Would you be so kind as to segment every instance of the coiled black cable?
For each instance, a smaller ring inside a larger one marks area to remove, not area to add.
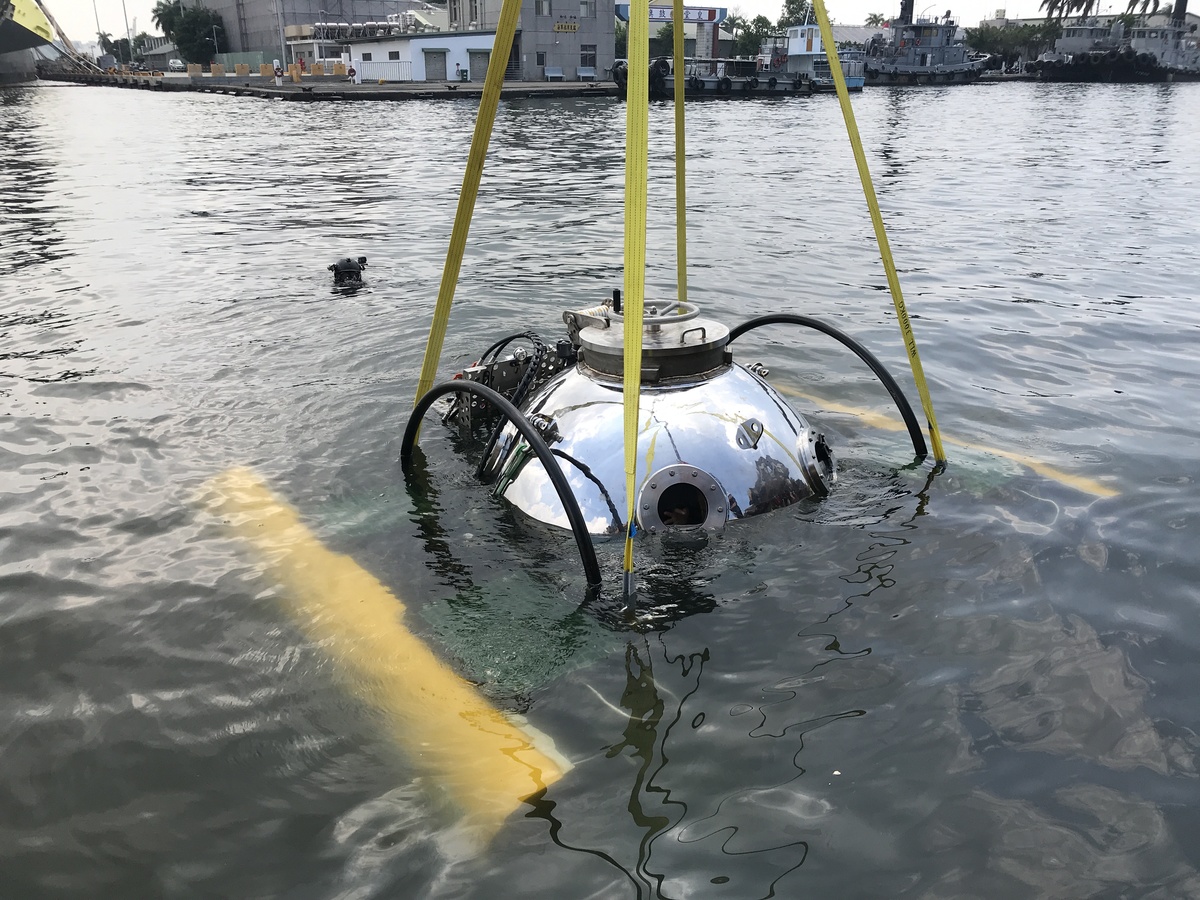
[[[598,588],[601,583],[600,569],[591,539],[577,501],[561,468],[544,440],[534,427],[516,407],[502,395],[489,387],[462,379],[434,386],[418,401],[408,421],[402,440],[400,455],[401,466],[406,475],[411,471],[413,449],[423,416],[436,399],[449,393],[468,393],[483,398],[511,422],[540,460],[562,503],[578,547],[589,589]]]
[[[813,329],[832,337],[850,349],[870,367],[890,394],[905,423],[917,457],[923,459],[927,457],[928,451],[923,432],[911,407],[898,384],[878,359],[865,347],[853,338],[831,325],[804,315],[780,313],[758,317],[738,325],[730,331],[729,343],[748,331],[768,325],[779,324],[792,324]]]
[[[513,335],[493,345],[481,358],[481,364],[488,364],[489,354],[493,354],[491,362],[498,360],[500,352],[512,341],[524,338],[530,341],[535,349],[521,378],[508,399],[515,407],[522,403],[535,381],[545,356],[550,351],[548,346],[533,330]],[[495,445],[500,438],[505,422],[502,418],[494,427],[485,445],[476,473],[480,479],[487,479],[487,462]]]

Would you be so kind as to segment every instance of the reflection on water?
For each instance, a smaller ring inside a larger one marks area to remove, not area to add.
[[[737,523],[711,539],[644,541],[636,548],[643,616],[631,626],[610,596],[586,604],[571,536],[518,515],[474,481],[475,454],[429,417],[419,484],[405,485],[397,461],[473,123],[469,103],[342,106],[336,110],[207,96],[65,88],[0,92],[10,165],[0,171],[0,400],[4,400],[0,524],[0,848],[6,889],[15,896],[250,897],[966,897],[1197,896],[1198,570],[1194,556],[1198,370],[1189,184],[1197,179],[1199,97],[1186,86],[1030,86],[866,91],[855,100],[942,426],[962,444],[944,475],[910,469],[904,438],[845,411],[891,409],[870,375],[819,340],[758,341],[754,357],[807,397],[794,402],[830,436],[843,467],[830,497]],[[194,489],[230,464],[254,465],[334,549],[351,554],[407,603],[407,624],[492,700],[551,737],[576,768],[509,821],[489,848],[469,846],[435,784],[393,744],[373,711],[341,689],[323,652],[281,615],[280,586],[194,507]],[[899,375],[905,364],[834,102],[812,100],[689,106],[692,296],[726,323],[785,309],[832,320],[872,348]],[[559,313],[606,297],[621,281],[623,106],[604,100],[506,102],[499,117],[447,341],[443,375],[471,361],[502,332],[558,327]],[[674,291],[670,109],[653,110],[649,293]],[[327,263],[348,254],[372,259],[360,290],[331,291]],[[602,571],[617,585],[621,546],[600,544]],[[108,124],[137,121],[144,146],[132,151]],[[1057,470],[1113,488],[1112,497],[1078,491]]]
[[[0,239],[0,277],[15,278],[23,269],[53,263],[62,256],[63,236],[55,225],[62,213],[53,200],[57,185],[57,169],[47,142],[51,138],[37,127],[40,98],[35,90],[0,88],[0,141],[5,148],[6,162],[0,174],[0,219],[4,224]]]

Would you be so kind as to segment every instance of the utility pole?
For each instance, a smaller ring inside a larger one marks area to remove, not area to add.
[[[281,64],[287,66],[287,50],[284,31],[284,21],[282,5],[284,0],[274,0],[277,14],[279,36],[281,44]]]
[[[132,62],[132,39],[129,27],[129,21],[126,10],[125,0],[122,0],[123,15],[127,34],[127,48],[129,55],[127,62]]]

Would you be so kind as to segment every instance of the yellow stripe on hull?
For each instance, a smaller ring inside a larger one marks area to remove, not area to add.
[[[943,434],[943,441],[968,449],[1011,460],[1025,466],[1041,476],[1085,493],[1099,497],[1111,497],[1119,495],[1119,491],[1093,479],[1067,472],[1018,452],[998,449],[962,440]],[[786,395],[802,398],[828,411],[855,417],[869,426],[891,431],[907,431],[903,421],[876,412],[826,401],[787,387],[776,387],[780,392]]]
[[[32,47],[51,43],[54,37],[54,33],[50,21],[34,0],[13,0],[12,21],[33,35],[33,39],[23,39],[23,47]]]
[[[441,661],[403,625],[404,605],[380,582],[348,556],[328,550],[303,523],[296,511],[278,498],[250,469],[232,469],[212,479],[203,495],[203,504],[257,551],[268,574],[281,584],[280,599],[300,627],[338,666],[363,698],[383,713],[395,739],[422,773],[431,775],[465,814],[469,829],[488,839],[523,802],[559,779],[570,764],[541,752],[530,737]]]

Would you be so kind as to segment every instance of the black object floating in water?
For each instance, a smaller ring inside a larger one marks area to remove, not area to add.
[[[361,283],[362,277],[362,269],[366,267],[368,259],[364,256],[360,256],[356,260],[352,258],[343,258],[328,267],[329,271],[333,272],[335,285],[350,283]]]

